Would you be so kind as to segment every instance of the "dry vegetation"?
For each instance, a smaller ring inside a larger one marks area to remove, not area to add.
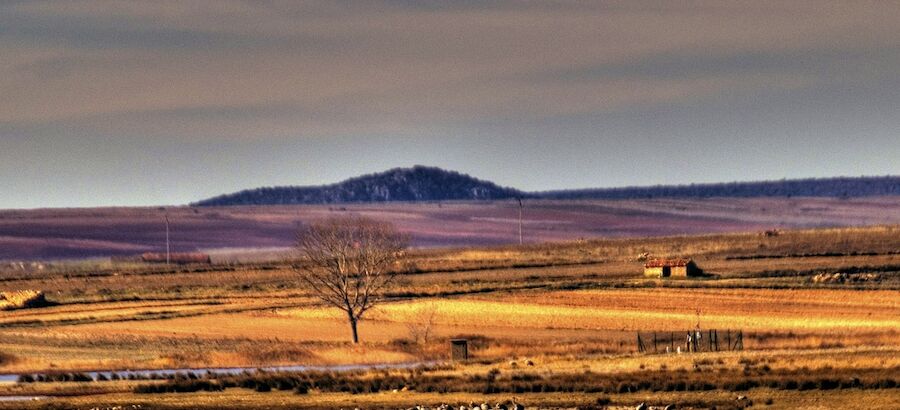
[[[181,251],[232,248],[227,252],[213,252],[213,260],[219,262],[254,259],[284,253],[277,249],[293,246],[298,222],[307,223],[325,218],[351,214],[392,221],[402,230],[411,234],[417,246],[485,246],[517,242],[517,205],[515,201],[451,201],[447,202],[387,203],[333,205],[136,208],[116,208],[0,210],[0,260],[82,258],[103,255],[135,256],[145,252],[158,252],[164,237],[163,218],[167,212],[172,222],[173,249]],[[591,237],[637,237],[764,230],[775,227],[796,229],[814,227],[900,224],[900,196],[844,198],[737,198],[606,200],[527,200],[525,215],[526,241],[538,242],[574,240]],[[53,269],[45,263],[0,263],[0,270],[37,271]]]
[[[8,310],[46,306],[47,304],[44,293],[42,291],[30,290],[19,290],[21,291],[5,292],[0,292],[0,310]]]
[[[85,263],[2,275],[0,285],[4,291],[42,289],[53,306],[0,312],[0,373],[59,374],[73,381],[80,371],[103,370],[427,362],[446,360],[448,338],[463,336],[471,340],[472,363],[423,369],[298,375],[189,378],[182,380],[27,383],[0,385],[0,395],[66,396],[34,402],[0,403],[0,408],[141,404],[145,408],[215,408],[225,403],[245,408],[404,407],[414,404],[464,403],[483,400],[499,401],[515,396],[528,405],[582,407],[608,401],[620,405],[676,403],[700,408],[737,406],[735,394],[751,397],[757,407],[778,408],[865,403],[872,408],[898,408],[896,384],[900,375],[900,226],[883,227],[789,231],[768,238],[757,233],[568,242],[537,245],[415,251],[404,261],[400,285],[391,292],[390,300],[360,324],[361,345],[351,346],[345,317],[316,303],[298,285],[290,269],[278,263],[173,268]],[[699,320],[702,328],[743,329],[745,351],[673,355],[637,355],[634,337],[637,331],[685,331]],[[637,256],[643,253],[659,256],[691,256],[713,277],[687,280],[644,279]],[[866,281],[818,282],[813,278],[823,273],[872,274]],[[188,389],[194,393],[151,393]],[[293,392],[304,385],[306,395]]]

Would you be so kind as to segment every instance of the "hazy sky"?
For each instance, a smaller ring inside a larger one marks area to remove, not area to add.
[[[900,2],[894,1],[489,2],[475,1],[104,1],[100,0],[6,1],[0,4],[0,208],[165,204],[182,204],[221,193],[260,186],[321,184],[397,166],[436,165],[525,190],[813,177],[900,174]]]

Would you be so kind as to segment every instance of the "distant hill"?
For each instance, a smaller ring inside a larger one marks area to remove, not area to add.
[[[745,197],[790,197],[794,196],[813,197],[852,197],[900,195],[900,176],[880,176],[878,177],[843,177],[812,179],[801,179],[768,181],[701,184],[611,188],[549,191],[532,194],[541,198],[554,199],[633,199],[666,197],[673,198]]]
[[[336,184],[317,186],[305,186],[269,187],[247,190],[203,200],[192,204],[197,206],[259,205],[296,204],[319,204],[365,202],[416,201],[455,200],[485,200],[514,198],[527,195],[520,191],[499,186],[491,182],[480,180],[467,175],[434,167],[416,166],[411,168],[398,168],[379,173],[352,178]]]
[[[398,168],[379,173],[361,176],[330,185],[316,186],[295,186],[258,188],[220,196],[196,202],[194,206],[314,204],[407,201],[468,200],[492,200],[516,198],[567,199],[637,199],[670,197],[683,198],[734,197],[787,197],[796,196],[819,197],[854,197],[888,195],[900,195],[900,176],[864,177],[847,177],[770,181],[613,188],[527,192],[499,186],[491,182],[477,179],[465,174],[433,167],[417,166],[410,168]]]

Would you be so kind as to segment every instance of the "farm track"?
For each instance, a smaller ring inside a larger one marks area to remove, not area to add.
[[[38,319],[11,321],[0,321],[0,328],[12,329],[17,328],[52,327],[99,323],[112,323],[157,320],[194,317],[207,315],[240,313],[276,309],[306,307],[313,305],[309,303],[290,303],[286,304],[269,304],[257,306],[246,306],[196,312],[179,312],[170,310],[158,311],[140,311],[127,315],[122,315],[103,318],[94,317],[82,318]],[[208,305],[190,305],[186,304],[176,306],[191,307],[204,307]],[[110,310],[115,310],[111,309],[96,309],[95,312]],[[133,309],[144,309],[143,305]]]
[[[128,304],[117,301],[111,302],[77,303],[60,304],[37,309],[23,309],[8,311],[5,317],[14,318],[19,318],[33,316],[44,316],[53,314],[74,313],[85,313],[106,311],[123,308],[131,308]],[[223,302],[211,300],[206,301],[202,300],[174,300],[167,303],[152,303],[142,304],[138,307],[145,308],[184,306],[219,305]],[[97,306],[92,308],[84,306]],[[118,306],[107,306],[109,305],[120,305]]]

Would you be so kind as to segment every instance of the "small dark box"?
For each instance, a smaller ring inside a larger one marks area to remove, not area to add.
[[[467,339],[451,339],[451,360],[456,361],[461,361],[468,360],[468,344]]]

